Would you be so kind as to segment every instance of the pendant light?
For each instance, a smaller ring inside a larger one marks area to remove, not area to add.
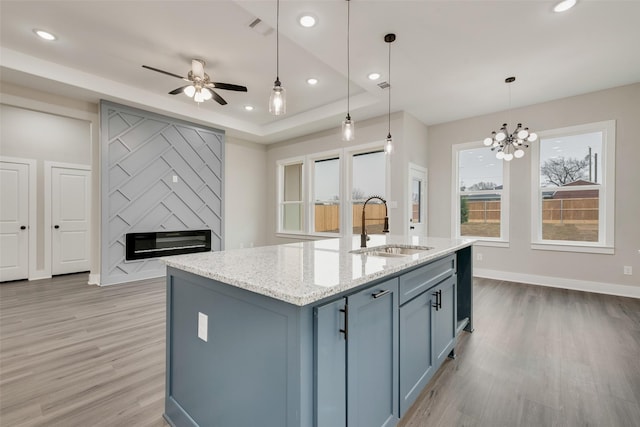
[[[350,113],[350,102],[349,104],[350,96],[350,0],[346,0],[347,4],[347,112],[345,120],[342,123],[342,141],[350,141],[354,140],[355,136],[355,127],[354,123],[351,118]]]
[[[492,136],[484,139],[483,144],[488,147],[491,146],[491,150],[496,152],[496,158],[500,160],[509,161],[515,158],[522,158],[525,154],[524,148],[529,148],[528,142],[536,142],[538,135],[534,132],[530,132],[528,128],[523,128],[521,123],[518,123],[513,133],[509,133],[506,122],[504,123],[498,132],[492,132]],[[516,77],[509,77],[504,80],[509,86],[509,115],[511,111],[511,88],[510,84],[515,81]]]
[[[274,115],[282,115],[286,113],[286,90],[283,88],[279,79],[279,0],[277,0],[276,35],[276,77],[269,101],[269,112]]]
[[[385,154],[391,154],[393,150],[392,138],[390,130],[391,114],[391,50],[391,43],[395,41],[396,35],[392,33],[384,35],[384,41],[388,44],[389,48],[388,61],[388,85],[389,83],[388,91],[388,133],[385,144],[384,149]]]

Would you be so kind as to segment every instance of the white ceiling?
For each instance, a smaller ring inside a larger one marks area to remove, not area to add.
[[[1,0],[0,5],[0,69],[2,81],[84,100],[109,99],[225,129],[230,134],[265,144],[333,127],[338,130],[346,112],[346,0],[280,1],[280,79],[287,90],[288,112],[276,118],[267,112],[268,97],[275,78],[275,30],[266,36],[248,26],[256,17],[275,28],[275,0],[159,1],[59,1]],[[387,32],[398,34],[392,46],[392,111],[406,111],[428,125],[508,109],[508,88],[503,79],[512,75],[518,78],[511,86],[513,108],[640,81],[640,24],[640,1],[579,1],[576,7],[562,14],[552,13],[553,1],[500,0],[435,1],[351,0],[351,116],[356,122],[387,113],[387,92],[376,85],[387,78],[388,45],[382,39]],[[248,86],[248,93],[218,91],[230,104],[223,106],[211,101],[199,105],[184,95],[171,96],[166,93],[182,84],[181,80],[141,68],[143,64],[186,76],[192,58],[203,58],[213,80]],[[320,21],[313,29],[304,29],[296,21],[304,12],[312,12]],[[59,36],[56,42],[45,42],[34,35],[33,28],[45,29]],[[377,82],[370,82],[366,75],[375,70],[384,76]],[[321,82],[313,88],[305,83],[308,77],[316,77]],[[246,112],[243,105],[254,105],[255,111]]]

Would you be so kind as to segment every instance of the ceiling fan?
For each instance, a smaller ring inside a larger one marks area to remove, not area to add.
[[[180,87],[169,92],[172,96],[183,92],[188,96],[193,98],[195,102],[200,103],[207,100],[214,99],[221,105],[225,105],[228,103],[213,89],[220,89],[244,92],[247,92],[247,88],[244,86],[218,82],[214,82],[210,80],[210,76],[204,72],[205,61],[200,59],[193,59],[191,68],[186,77],[145,65],[141,65],[144,68],[171,76],[190,82],[190,84],[185,86]]]

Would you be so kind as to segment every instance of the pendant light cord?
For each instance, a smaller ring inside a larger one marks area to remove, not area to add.
[[[347,119],[350,119],[350,0],[347,0]]]
[[[390,112],[391,104],[391,42],[388,43],[389,48],[388,59],[388,81],[389,85],[388,100],[388,135],[389,139],[391,137],[390,130],[390,118],[391,110]]]
[[[276,75],[276,81],[280,82],[279,81],[279,0],[277,0],[277,9],[276,30],[276,70],[277,68]]]

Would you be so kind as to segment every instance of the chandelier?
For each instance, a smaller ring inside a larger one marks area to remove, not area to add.
[[[493,131],[490,137],[485,138],[483,142],[486,147],[491,146],[492,151],[496,151],[496,158],[501,160],[510,161],[514,158],[522,158],[525,153],[523,149],[529,147],[528,143],[536,141],[538,137],[536,133],[530,132],[528,128],[524,127],[519,122],[513,133],[510,133],[507,127],[507,123],[504,123],[498,132]],[[508,77],[504,82],[508,84],[515,81],[515,77]],[[511,108],[511,91],[509,86],[509,111]]]

